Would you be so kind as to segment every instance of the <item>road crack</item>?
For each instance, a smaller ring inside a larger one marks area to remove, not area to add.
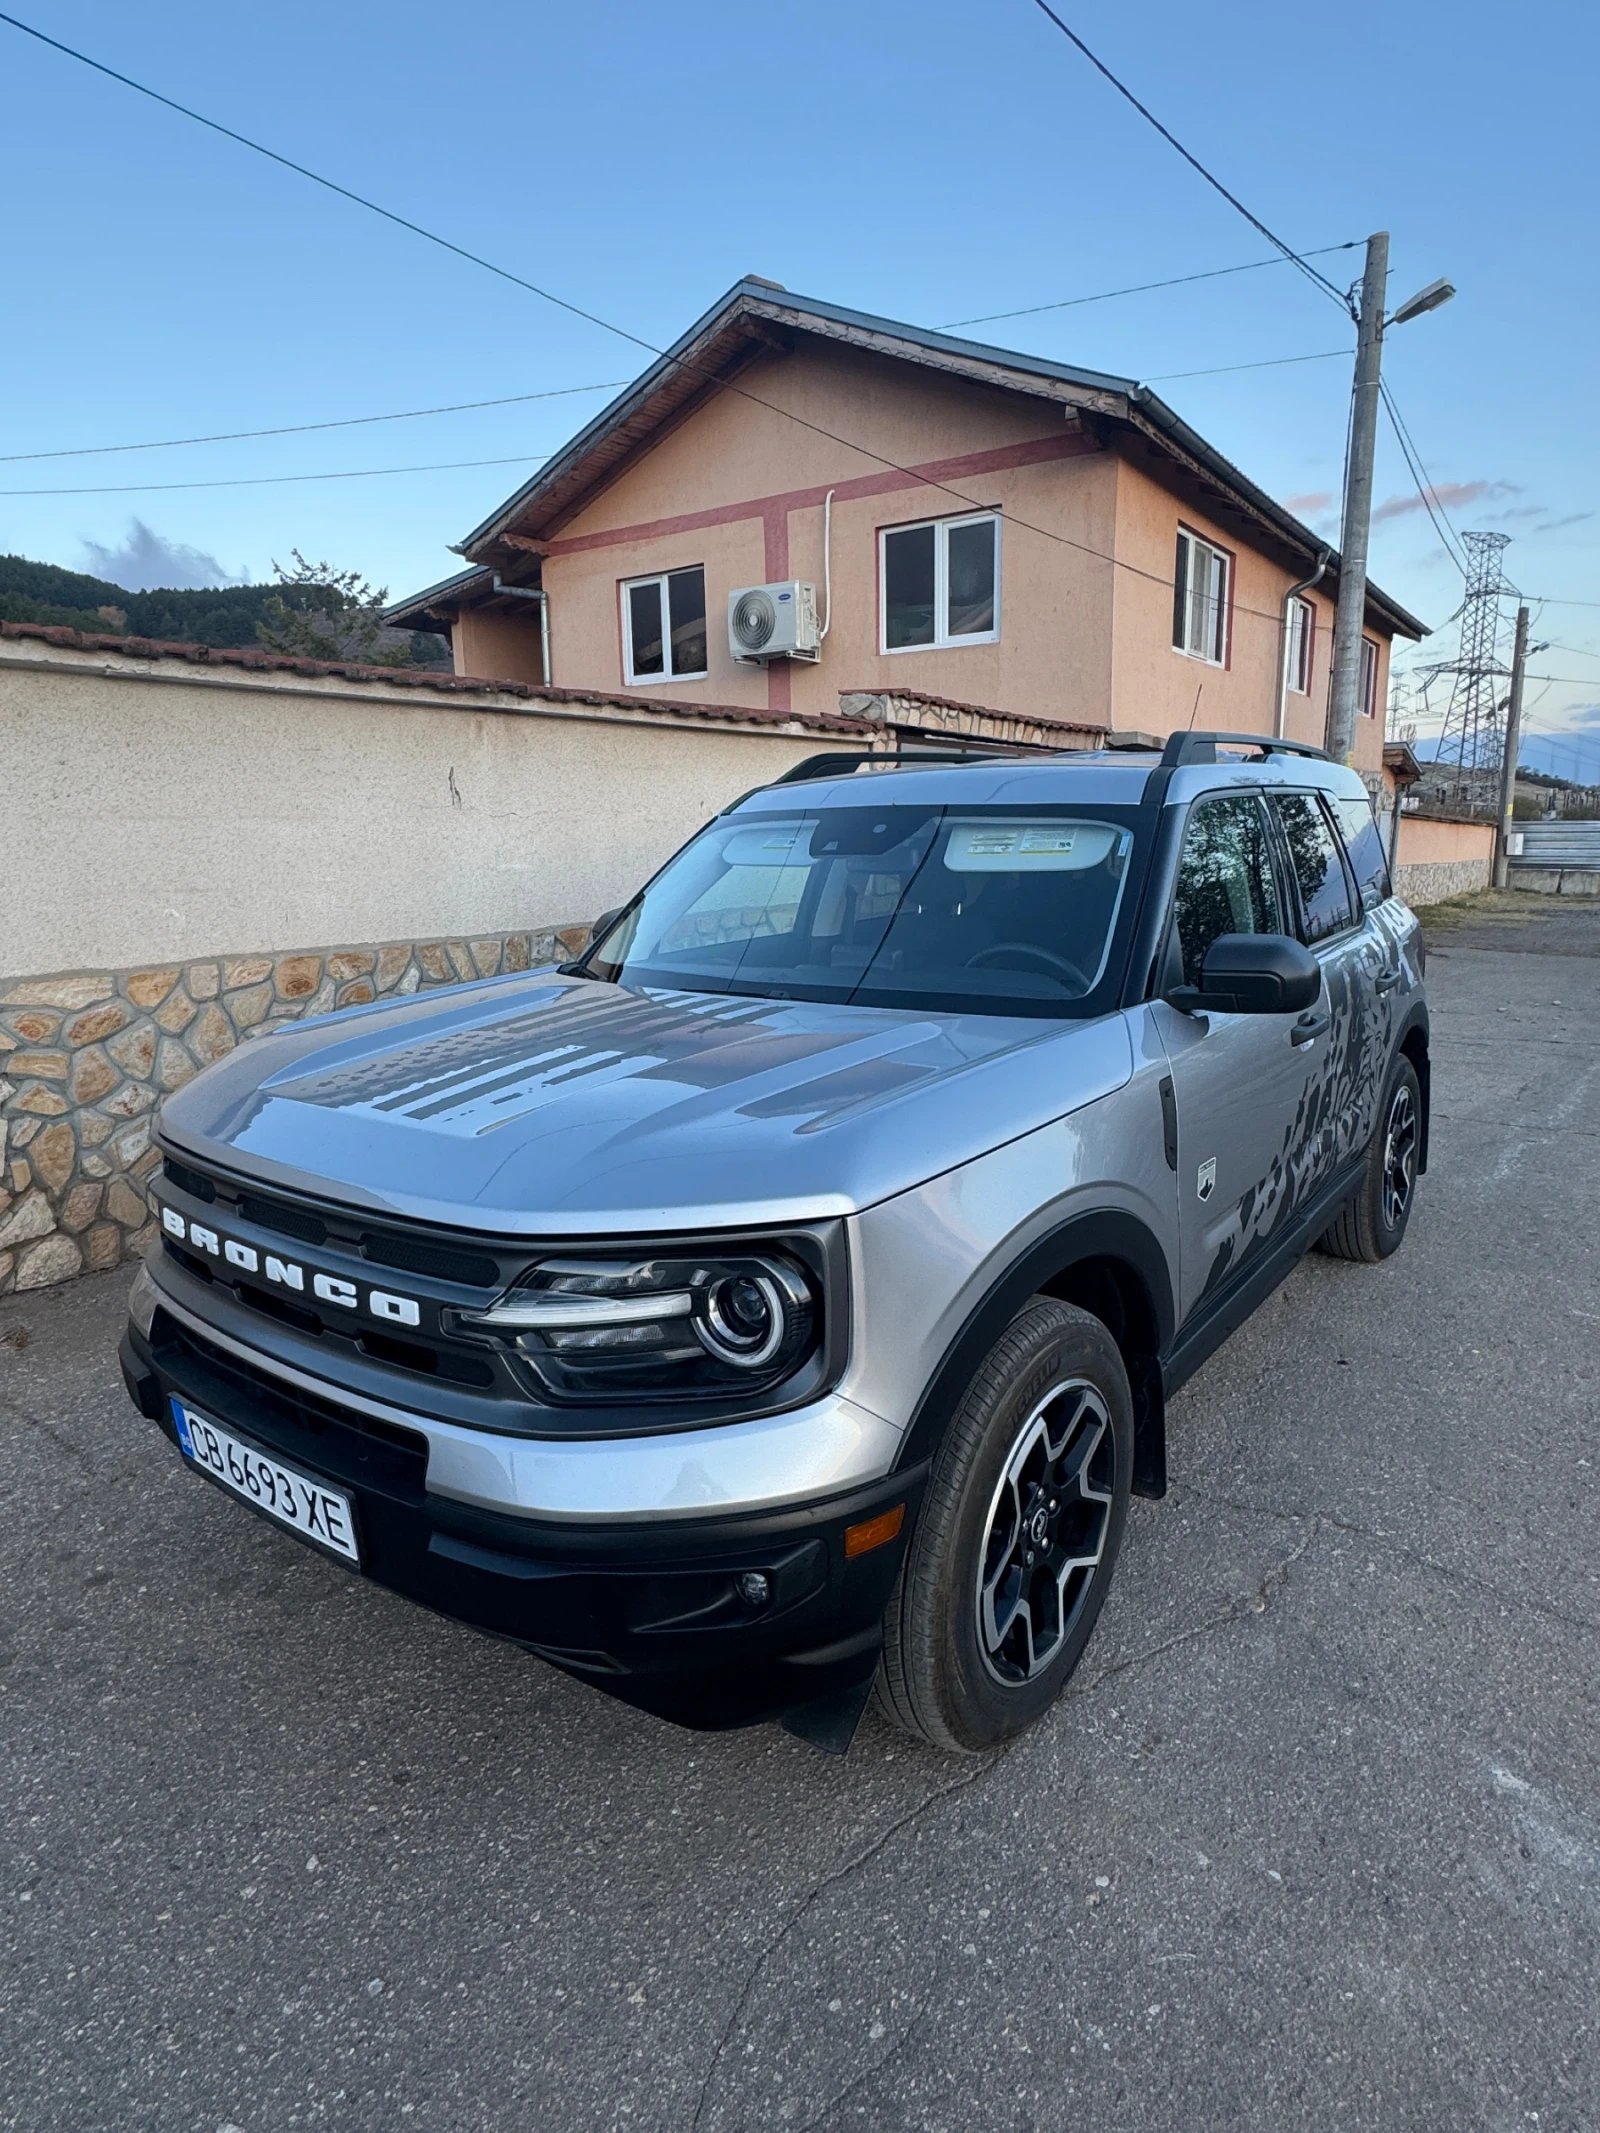
[[[1173,1494],[1245,1514],[1289,1521],[1304,1521],[1355,1537],[1403,1562],[1432,1572],[1448,1581],[1472,1587],[1510,1607],[1523,1608],[1569,1627],[1592,1633],[1600,1632],[1600,1621],[1572,1614],[1530,1594],[1509,1592],[1497,1584],[1460,1567],[1440,1561],[1389,1536],[1331,1512],[1316,1512],[1242,1501],[1208,1493],[1185,1483],[1174,1486]]]
[[[938,1788],[904,1813],[850,1859],[818,1880],[756,1957],[742,1985],[716,2043],[697,2096],[689,2133],[698,2133],[711,2088],[728,2047],[747,2010],[765,1968],[825,1895],[871,1864],[897,1837],[921,1821],[923,1817],[946,1801],[966,1791],[1003,1765],[1005,1757],[1002,1753],[983,1760],[944,1787]],[[833,2109],[848,2089],[825,2109]],[[895,2055],[890,2051],[879,2064]]]

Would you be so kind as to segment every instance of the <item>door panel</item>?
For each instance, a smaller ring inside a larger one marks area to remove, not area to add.
[[[1274,793],[1267,798],[1289,879],[1286,886],[1299,908],[1300,935],[1322,963],[1329,1031],[1317,1048],[1315,1086],[1308,1094],[1307,1131],[1303,1160],[1310,1185],[1321,1183],[1364,1148],[1371,1133],[1383,1058],[1376,975],[1383,952],[1381,933],[1371,918],[1361,914],[1352,878],[1326,809],[1313,793]]]
[[[1296,1017],[1284,1015],[1183,1014],[1158,999],[1151,1010],[1170,1062],[1177,1107],[1181,1325],[1209,1309],[1261,1255],[1304,1199],[1317,1166],[1305,1160],[1323,1125],[1317,1096],[1331,1021],[1310,1041],[1294,1042]],[[1295,931],[1273,856],[1266,818],[1255,795],[1237,794],[1197,801],[1185,827],[1172,918],[1170,980],[1194,981],[1206,948],[1224,933]],[[1319,1013],[1328,1017],[1327,986]]]

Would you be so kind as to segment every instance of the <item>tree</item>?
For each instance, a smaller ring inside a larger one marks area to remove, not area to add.
[[[266,649],[286,656],[373,665],[409,666],[415,661],[411,634],[388,630],[381,619],[387,588],[373,589],[359,572],[337,570],[327,562],[311,563],[295,548],[292,569],[272,563],[280,590],[269,597],[257,625],[257,638]]]

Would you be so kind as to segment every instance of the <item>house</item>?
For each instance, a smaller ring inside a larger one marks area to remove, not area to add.
[[[996,714],[1050,734],[1211,727],[1323,741],[1339,557],[1138,383],[895,323],[746,278],[458,547],[470,567],[387,611],[397,627],[448,629],[457,674],[667,696],[804,716],[847,710],[912,730],[997,730]],[[745,662],[729,651],[729,595],[784,580],[815,587],[821,656]],[[1354,758],[1375,789],[1383,782],[1383,716],[1392,639],[1424,635],[1424,625],[1369,585],[1363,702]]]

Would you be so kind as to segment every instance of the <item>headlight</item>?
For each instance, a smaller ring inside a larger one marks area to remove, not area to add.
[[[821,1313],[805,1267],[780,1252],[765,1250],[747,1255],[667,1254],[625,1258],[551,1257],[535,1264],[489,1310],[451,1313],[458,1330],[506,1346],[534,1375],[543,1394],[561,1400],[738,1396],[771,1388],[792,1376],[818,1348]]]

